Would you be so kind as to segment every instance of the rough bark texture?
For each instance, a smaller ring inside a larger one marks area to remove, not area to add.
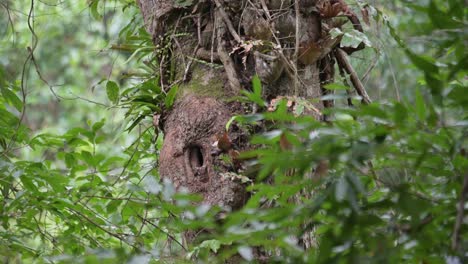
[[[227,108],[226,105],[213,98],[204,96],[189,95],[180,100],[172,111],[164,125],[165,135],[165,143],[161,151],[160,164],[160,174],[164,177],[169,177],[177,188],[186,187],[190,192],[203,194],[206,204],[225,206],[235,209],[243,205],[247,197],[244,187],[240,183],[222,175],[228,169],[218,158],[218,148],[214,144],[217,140],[216,136],[224,133],[226,123],[232,115],[231,109]]]
[[[264,99],[270,101],[285,96],[289,98],[318,98],[324,94],[323,85],[333,81],[335,64],[334,51],[340,42],[340,37],[331,38],[329,32],[330,28],[343,26],[342,18],[336,19],[337,15],[348,18],[356,29],[362,31],[356,17],[342,0],[201,0],[197,1],[159,0],[137,0],[142,12],[146,27],[157,47],[171,46],[170,52],[157,54],[160,69],[161,83],[164,89],[175,83],[180,84],[183,88],[173,109],[163,114],[165,139],[160,158],[160,173],[162,177],[171,179],[178,188],[186,187],[191,192],[202,194],[206,203],[224,206],[236,209],[243,205],[248,197],[243,186],[231,177],[225,177],[226,173],[236,169],[221,162],[220,153],[213,144],[225,131],[225,124],[234,113],[243,114],[243,108],[233,103],[226,103],[226,98],[236,95],[243,89],[251,89],[252,76],[258,75],[262,82]],[[231,130],[228,136],[236,142],[239,150],[249,148],[243,132]],[[324,104],[313,101],[313,108],[319,112],[321,108],[333,105],[333,101],[325,101]],[[348,54],[362,47],[353,48],[341,47]],[[190,234],[187,239],[192,240],[194,236]],[[175,72],[169,74],[168,68]],[[247,108],[249,112],[256,108]]]

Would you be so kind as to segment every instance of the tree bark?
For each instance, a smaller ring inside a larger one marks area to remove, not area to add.
[[[249,198],[244,186],[233,177],[227,177],[228,173],[236,170],[235,166],[224,164],[220,157],[220,150],[215,146],[225,132],[225,124],[232,115],[256,110],[226,99],[239,95],[240,90],[250,90],[252,77],[257,74],[262,82],[264,99],[269,101],[279,97],[315,99],[323,95],[323,85],[334,81],[334,52],[340,41],[339,37],[333,39],[328,32],[337,24],[338,16],[348,17],[355,24],[356,18],[343,1],[285,0],[241,0],[237,1],[219,0],[180,1],[172,0],[136,0],[142,13],[147,31],[151,34],[154,44],[158,47],[171,46],[170,52],[156,54],[160,66],[161,84],[166,92],[171,85],[178,84],[181,88],[175,106],[163,113],[163,130],[165,138],[160,157],[160,175],[173,181],[177,188],[186,188],[191,192],[202,194],[206,203],[237,210]],[[248,135],[236,126],[232,126],[227,135],[239,151],[248,148]],[[319,111],[325,106],[313,100],[314,107]],[[325,101],[326,106],[332,106],[333,101]],[[192,235],[188,235],[188,241],[196,238]]]

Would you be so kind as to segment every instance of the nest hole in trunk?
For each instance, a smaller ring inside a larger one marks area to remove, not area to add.
[[[192,172],[196,175],[196,171],[200,168],[204,166],[204,157],[202,148],[198,145],[190,145],[187,150],[188,156],[187,154],[188,162],[188,163]]]

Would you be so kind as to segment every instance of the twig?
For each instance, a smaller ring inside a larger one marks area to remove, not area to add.
[[[60,96],[59,98],[63,100],[80,100],[103,107],[108,108],[109,106],[103,103],[102,103],[85,98],[77,95],[73,93],[69,93],[75,97],[68,97]]]
[[[346,73],[350,75],[350,80],[357,92],[362,98],[362,102],[365,104],[369,104],[372,102],[360,80],[357,74],[350,63],[349,62],[346,57],[346,54],[342,49],[338,48],[337,50],[336,48],[335,56],[340,67],[344,69]]]
[[[202,40],[201,35],[201,13],[198,13],[197,18],[197,23],[196,21],[197,27],[197,31],[198,45],[196,46],[201,46],[201,38]]]
[[[103,199],[108,200],[125,201],[131,201],[136,203],[140,202],[145,203],[143,202],[147,202],[147,199],[143,199],[135,198],[130,199],[127,197],[111,197],[103,196],[91,195],[87,195],[83,197],[90,198]]]
[[[265,0],[260,0],[261,5],[263,10],[264,10],[265,14],[267,17],[269,24],[272,20],[267,4],[266,6],[266,4]]]
[[[400,96],[399,87],[398,83],[396,79],[396,75],[394,70],[393,65],[390,59],[389,59],[385,61],[388,61],[391,74],[392,74],[392,78],[394,85],[395,92],[397,99],[398,102],[402,101],[401,100]]]
[[[296,17],[295,18],[295,48],[293,58],[295,67],[294,70],[294,94],[295,96],[299,96],[299,79],[297,67],[298,63],[299,50],[300,42],[300,13],[299,0],[295,0],[294,4]]]
[[[5,8],[6,11],[8,16],[8,20],[11,27],[13,39],[13,43],[15,43],[15,30],[13,20],[10,11],[9,4],[8,2],[4,3],[0,2],[0,5]]]
[[[33,63],[35,67],[36,73],[37,73],[40,80],[49,87],[49,89],[54,96],[57,100],[58,101],[60,101],[61,98],[62,100],[61,96],[58,95],[53,88],[55,86],[50,84],[49,83],[43,76],[38,65],[33,53],[33,49],[32,49],[29,47],[28,46],[28,51],[31,55],[31,60]]]
[[[138,237],[140,237],[143,231],[143,229],[148,221],[147,222],[148,212],[148,207],[145,207],[145,210],[144,217],[139,216],[142,220],[142,222],[139,230],[137,234]],[[147,202],[149,202],[149,196],[147,196]]]
[[[47,240],[52,243],[53,248],[58,250],[62,253],[64,252],[58,247],[56,243],[56,239],[46,230],[42,230],[41,227],[40,222],[35,218],[37,217],[33,216],[33,220],[35,221],[37,228],[37,229],[41,235],[42,238]],[[39,218],[40,216],[41,218],[42,213],[41,211]]]
[[[294,73],[297,73],[297,64],[298,63],[294,64],[284,55],[282,46],[280,40],[276,34],[276,30],[270,25],[269,28],[276,43],[277,47],[278,48],[274,48],[275,53],[278,55],[282,63],[286,66],[285,69],[286,73],[290,79],[300,79],[294,77],[299,77],[294,75]],[[264,11],[269,21],[269,23],[272,19],[270,15],[269,9],[264,0],[261,0],[261,4]],[[258,13],[257,11],[258,15],[262,15]]]
[[[457,214],[456,221],[454,226],[454,230],[452,236],[452,250],[456,251],[459,247],[461,238],[460,239],[461,227],[463,222],[464,214],[464,209],[465,201],[468,195],[468,172],[464,177],[463,186],[461,191],[459,200],[457,208]]]
[[[218,8],[218,12],[217,12],[224,22],[224,23],[231,34],[238,43],[241,43],[242,41],[240,37],[235,30],[230,19],[229,18],[219,0],[214,0],[215,3]]]
[[[226,32],[225,26],[221,25],[217,28],[217,52],[220,59],[225,69],[226,74],[228,81],[233,93],[239,94],[241,87],[234,64],[225,48],[225,41],[223,41],[223,37]],[[222,15],[221,9],[218,9],[215,13],[215,21],[219,19]]]
[[[28,15],[27,25],[32,35],[32,48],[28,46],[28,55],[23,65],[21,76],[21,81],[20,86],[22,98],[22,105],[21,114],[17,125],[15,131],[19,131],[26,114],[27,96],[27,69],[28,64],[33,58],[33,53],[37,46],[38,39],[37,35],[34,30],[34,0],[32,0],[31,3]],[[2,153],[5,157],[11,149],[11,148],[17,139],[19,133],[15,133],[10,140],[8,145]]]
[[[344,71],[342,67],[338,67],[341,78],[342,76],[342,81],[345,86],[351,88],[345,75]],[[354,106],[352,100],[351,95],[352,97],[352,90],[351,92],[348,88],[346,91],[348,96],[347,100],[348,106],[352,107]]]
[[[139,217],[142,222],[145,222],[149,224],[155,228],[159,230],[168,237],[172,240],[176,242],[179,246],[186,251],[188,251],[186,247],[179,241],[173,236],[167,232],[162,229],[162,228],[148,220],[149,219],[144,218],[138,214],[137,213],[137,217]]]
[[[138,137],[128,148],[128,149],[135,145],[135,149],[130,156],[128,160],[125,164],[120,174],[110,186],[113,187],[121,180],[124,178],[123,176],[128,168],[136,153],[141,142],[141,140],[140,140],[147,131],[153,127],[151,126],[147,127],[142,133],[140,133]],[[88,203],[99,191],[97,188],[93,193],[87,196],[83,196],[78,199],[75,203],[78,203],[85,198],[88,198],[86,202],[83,202],[84,205],[87,205]],[[130,200],[132,197],[131,195],[128,199]],[[143,177],[147,176],[145,174]]]
[[[370,72],[374,69],[377,63],[380,56],[378,55],[380,55],[377,51],[377,55],[376,55],[371,63],[363,75],[362,74],[361,81],[362,79],[365,83],[366,81],[366,80],[369,76]]]
[[[124,236],[121,236],[126,234],[122,234],[114,233],[108,230],[97,223],[84,214],[74,209],[70,208],[69,209],[70,211],[76,215],[84,219],[93,225],[107,234],[119,240],[120,241],[125,243],[135,249],[139,249],[133,244],[132,244],[123,237]]]

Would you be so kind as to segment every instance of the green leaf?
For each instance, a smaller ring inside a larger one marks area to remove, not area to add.
[[[95,164],[95,161],[93,156],[90,152],[86,151],[82,151],[81,154],[82,159],[87,163],[92,166],[96,165]]]
[[[231,127],[232,122],[240,118],[240,116],[232,116],[228,121],[225,126],[226,131],[229,131],[230,125]]]
[[[76,164],[76,160],[73,154],[69,153],[66,153],[65,156],[65,162],[67,167],[70,168],[71,168]]]
[[[8,103],[13,106],[19,111],[21,112],[22,111],[23,103],[17,96],[15,93],[8,88],[6,87],[2,87],[1,90],[2,94]]]
[[[260,97],[261,97],[262,93],[262,87],[260,77],[259,79],[258,75],[254,75],[252,79],[253,90],[254,94]]]
[[[105,119],[100,120],[102,121],[97,122],[94,124],[93,124],[92,128],[93,132],[95,132],[99,130],[103,127],[105,123]]]
[[[137,117],[130,125],[130,126],[125,130],[129,132],[133,130],[133,128],[141,122],[141,120],[142,120],[146,117],[143,115],[141,115]]]
[[[394,106],[394,116],[393,118],[395,123],[399,125],[405,125],[408,115],[408,109],[401,103],[396,103]]]
[[[436,1],[430,1],[429,9],[427,13],[431,19],[432,22],[435,27],[442,29],[455,29],[458,27],[462,27],[464,26],[461,21],[457,21],[454,16],[453,14],[449,14],[445,12],[437,7]],[[459,5],[459,8],[463,9],[463,7]]]
[[[333,27],[330,31],[329,33],[332,38],[334,39],[338,37],[343,35],[344,34],[339,28]]]
[[[221,245],[220,241],[218,240],[213,239],[211,240],[206,240],[201,243],[199,247],[202,248],[208,248],[215,253],[218,251]]]
[[[361,42],[365,44],[367,46],[371,48],[372,44],[365,34],[354,29],[344,34],[341,42],[341,46],[357,48]]]
[[[252,84],[253,92],[250,92],[246,90],[242,90],[241,93],[246,96],[249,100],[249,101],[253,102],[262,107],[264,107],[267,105],[265,101],[262,98],[262,87],[261,82],[258,76],[257,75],[253,75],[255,76],[252,79]]]
[[[167,94],[165,100],[165,105],[167,109],[173,108],[172,107],[173,105],[177,94],[178,92],[178,88],[180,88],[176,85],[175,85],[171,87],[171,88]]]
[[[106,85],[106,91],[108,98],[111,102],[115,104],[118,102],[119,98],[119,87],[116,83],[112,81],[108,81]]]
[[[364,115],[367,115],[376,117],[384,119],[388,118],[387,117],[388,113],[382,109],[380,105],[374,103],[372,104],[366,105],[362,107],[362,112],[360,112]]]
[[[426,108],[424,99],[419,89],[417,89],[415,95],[415,111],[418,117],[421,121],[424,121],[426,118]]]
[[[89,5],[90,10],[91,14],[95,20],[99,20],[101,19],[101,15],[99,14],[98,9],[99,0],[92,0],[90,4]]]
[[[418,55],[414,53],[409,50],[405,50],[408,56],[416,67],[417,67],[423,71],[430,74],[434,74],[438,73],[439,69],[434,63],[432,58],[425,56]]]

